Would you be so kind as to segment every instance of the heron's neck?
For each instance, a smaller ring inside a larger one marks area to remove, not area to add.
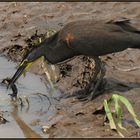
[[[52,43],[54,44],[48,44],[51,46],[47,47],[46,45],[45,56],[45,58],[49,63],[54,64],[60,63],[65,61],[68,60],[76,55],[74,51],[73,53],[73,50],[66,45],[66,44],[62,42],[56,42],[58,41],[54,42]]]

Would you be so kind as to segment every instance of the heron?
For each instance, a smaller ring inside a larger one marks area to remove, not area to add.
[[[21,62],[16,72],[9,82],[9,86],[12,86],[22,74],[27,67],[28,67],[39,58],[43,56],[45,60],[49,64],[58,64],[65,61],[75,57],[78,56],[82,55],[87,56],[95,60],[95,70],[91,83],[95,83],[95,81],[97,81],[95,85],[93,86],[89,86],[89,84],[86,88],[88,89],[89,94],[87,98],[88,100],[92,100],[95,96],[98,89],[105,75],[106,69],[105,71],[105,66],[102,62],[100,58],[100,56],[101,56],[113,53],[120,52],[128,48],[131,48],[140,49],[140,30],[133,26],[132,25],[129,19],[116,20],[107,21],[109,22],[103,21],[96,21],[92,19],[88,19],[90,20],[81,20],[73,21],[68,23],[62,28],[53,35],[31,49],[25,56]],[[98,80],[97,76],[99,76]],[[14,96],[16,96],[15,93]]]

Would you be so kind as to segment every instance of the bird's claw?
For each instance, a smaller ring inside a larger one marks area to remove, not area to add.
[[[104,91],[93,91],[85,95],[82,96],[84,97],[79,96],[81,97],[77,97],[80,101],[84,101],[87,102],[91,101],[96,97]]]
[[[77,98],[81,101],[85,101],[88,102],[94,99],[95,95],[95,94],[94,92],[92,96],[92,93],[87,93],[89,94],[83,95],[83,97]]]
[[[96,83],[88,88],[88,89],[78,91],[77,93],[77,97],[80,101],[84,101],[88,102],[91,101],[96,97],[101,94],[105,91],[105,88],[104,88],[106,84],[106,80],[103,80],[97,88],[95,90],[95,85]]]
[[[72,95],[75,95],[77,98],[78,99],[82,101],[83,100],[89,96],[90,95],[85,93],[89,93],[85,91],[87,90],[82,89],[84,90],[81,90],[77,91]]]

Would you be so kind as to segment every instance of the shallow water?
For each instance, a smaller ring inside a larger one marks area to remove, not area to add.
[[[49,136],[43,134],[41,129],[43,125],[47,122],[47,118],[55,113],[55,105],[57,102],[57,100],[53,98],[54,97],[56,98],[60,95],[58,91],[53,92],[53,97],[50,96],[49,92],[50,92],[49,86],[46,87],[41,76],[35,75],[28,72],[27,72],[25,77],[21,76],[16,84],[18,89],[18,96],[22,98],[24,102],[24,106],[22,107],[19,102],[15,103],[12,102],[9,95],[7,94],[12,93],[12,90],[10,89],[7,90],[5,86],[4,85],[0,85],[0,109],[3,113],[3,117],[9,121],[8,123],[0,125],[0,137],[47,137]],[[14,63],[9,61],[6,58],[2,57],[0,59],[0,67],[1,65],[0,72],[0,80],[1,80],[7,77],[10,77],[15,73],[17,64]],[[28,97],[29,102],[29,106],[26,101],[25,103],[24,96]],[[30,130],[27,130],[32,132],[26,132],[24,131],[28,129]],[[38,122],[34,124],[33,122]]]

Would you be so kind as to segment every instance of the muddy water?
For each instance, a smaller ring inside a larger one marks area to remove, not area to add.
[[[27,73],[26,77],[22,77],[18,80],[17,85],[19,92],[18,96],[22,98],[24,107],[20,105],[20,101],[15,102],[17,103],[11,101],[10,96],[7,94],[12,93],[11,89],[7,90],[5,86],[3,85],[0,86],[0,110],[3,114],[4,118],[9,121],[5,124],[0,125],[0,137],[47,137],[47,135],[43,135],[41,128],[47,122],[47,118],[53,114],[55,113],[55,105],[58,101],[52,98],[54,97],[49,97],[49,93],[50,91],[43,82],[43,80],[41,77],[27,72]],[[1,80],[7,77],[11,77],[14,73],[16,70],[16,64],[7,60],[6,58],[2,57],[0,59],[0,67],[1,65],[0,74],[0,80]],[[29,104],[24,100],[24,96],[28,97],[29,103]],[[56,90],[56,96],[57,98],[59,94]]]

